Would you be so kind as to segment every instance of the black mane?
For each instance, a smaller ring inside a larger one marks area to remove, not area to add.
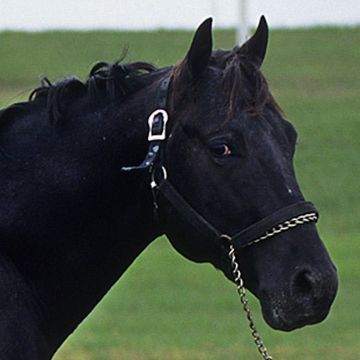
[[[149,84],[151,80],[148,75],[156,71],[156,67],[149,63],[143,62],[137,62],[126,64],[118,62],[111,64],[107,62],[98,62],[92,68],[85,82],[75,77],[67,78],[61,80],[53,84],[46,77],[41,81],[41,85],[32,91],[27,101],[14,104],[0,111],[0,121],[10,120],[15,116],[25,110],[30,106],[38,106],[45,107],[50,119],[55,122],[59,121],[62,117],[67,104],[71,101],[82,98],[92,109],[99,107],[104,106],[113,101],[123,101],[130,95]]]
[[[93,66],[85,82],[76,77],[66,78],[52,84],[46,77],[42,79],[41,85],[30,93],[28,101],[16,103],[0,111],[0,120],[2,124],[20,114],[31,106],[45,108],[50,121],[56,122],[61,120],[68,105],[76,99],[82,99],[89,109],[95,110],[114,101],[122,102],[129,96],[152,82],[154,77],[148,76],[160,70],[153,65],[145,62],[137,62],[124,64],[119,61],[112,63],[101,61]],[[231,51],[216,50],[211,56],[210,65],[223,71],[222,82],[223,91],[227,94],[229,115],[236,111],[237,106],[241,105],[251,113],[255,114],[261,112],[264,106],[269,103],[281,112],[280,108],[270,93],[266,79],[257,66],[246,58],[239,57],[235,50]]]

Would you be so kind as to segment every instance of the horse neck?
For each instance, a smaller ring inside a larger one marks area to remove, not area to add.
[[[58,330],[56,337],[61,341],[73,330],[101,299],[151,241],[162,233],[154,219],[152,197],[149,185],[148,172],[122,173],[120,167],[132,164],[139,164],[145,155],[147,147],[147,122],[145,104],[136,98],[127,105],[126,110],[119,109],[118,116],[113,117],[113,124],[114,142],[112,146],[118,156],[117,168],[118,174],[115,181],[106,191],[111,193],[112,205],[110,209],[101,208],[97,216],[97,223],[90,219],[80,238],[78,234],[73,240],[79,244],[73,247],[72,254],[85,253],[79,262],[67,264],[66,268],[72,267],[72,272],[77,280],[70,286],[66,285],[68,300],[67,304],[61,301],[57,308],[55,316],[58,326],[52,326],[57,329],[63,329],[62,335]],[[64,313],[66,310],[69,315],[65,323]],[[68,285],[68,278],[64,277],[63,283]],[[64,326],[59,326],[59,320]],[[58,308],[62,306],[63,312]],[[116,123],[121,124],[119,128]]]
[[[123,106],[114,105],[100,114],[95,130],[106,133],[107,150],[99,155],[99,163],[108,161],[99,194],[83,194],[89,204],[73,212],[73,219],[65,223],[61,219],[61,215],[54,221],[55,225],[52,233],[40,234],[32,248],[26,250],[24,255],[13,255],[12,259],[24,276],[26,283],[31,284],[31,289],[42,314],[40,327],[47,340],[52,354],[64,340],[89,313],[148,244],[162,232],[153,219],[152,197],[149,187],[148,174],[140,172],[132,173],[121,173],[120,167],[140,163],[146,152],[147,121],[145,100],[134,99]],[[25,261],[26,251],[31,251],[32,263]],[[41,264],[41,269],[33,264]],[[88,202],[89,196],[93,202]]]

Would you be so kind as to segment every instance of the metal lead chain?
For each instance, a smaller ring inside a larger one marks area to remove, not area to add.
[[[269,354],[257,329],[251,312],[249,306],[244,284],[238,264],[236,260],[235,250],[231,242],[232,240],[230,236],[224,234],[220,236],[229,243],[230,250],[228,254],[231,262],[232,271],[239,296],[248,320],[252,335],[259,352],[264,360],[272,360],[272,358]],[[274,227],[263,235],[247,244],[248,246],[257,243],[274,236],[280,233],[291,229],[299,225],[302,225],[311,222],[316,222],[318,218],[317,213],[307,213],[286,221]]]
[[[231,261],[232,271],[237,288],[237,291],[240,297],[240,299],[247,317],[252,336],[259,352],[264,360],[271,360],[273,359],[269,354],[257,329],[254,321],[253,316],[249,307],[248,300],[246,296],[246,292],[240,270],[239,271],[239,266],[236,260],[235,251],[233,246],[230,242],[230,250],[228,254]],[[228,238],[229,242],[231,239],[229,236]]]

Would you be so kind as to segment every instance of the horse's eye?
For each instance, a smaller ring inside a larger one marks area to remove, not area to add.
[[[232,152],[230,148],[227,144],[219,144],[211,146],[211,151],[217,156],[228,156],[232,154]]]

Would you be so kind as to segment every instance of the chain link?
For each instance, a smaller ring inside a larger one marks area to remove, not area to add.
[[[259,352],[264,360],[271,360],[273,359],[269,354],[257,329],[254,321],[253,316],[249,307],[249,302],[246,296],[246,292],[241,274],[238,263],[237,263],[235,254],[235,250],[232,244],[230,242],[230,250],[228,254],[231,261],[232,271],[234,277],[234,281],[237,287],[237,291],[239,295],[243,308],[246,314],[253,338]]]
[[[259,352],[264,360],[273,360],[264,344],[264,343],[256,327],[252,313],[249,307],[249,302],[246,296],[246,292],[239,266],[236,259],[235,250],[231,242],[231,237],[227,235],[221,235],[222,238],[228,241],[230,250],[228,254],[231,264],[234,281],[237,287],[237,291],[248,321],[252,336]],[[308,213],[288,220],[283,223],[276,226],[262,236],[250,242],[248,245],[254,244],[295,227],[307,223],[317,221],[318,217],[316,213]]]
[[[249,246],[262,241],[273,236],[278,234],[284,231],[286,231],[299,225],[300,225],[311,222],[315,222],[319,219],[317,215],[314,211],[313,213],[309,213],[302,215],[299,216],[286,221],[285,222],[274,227],[263,235],[247,244]]]

